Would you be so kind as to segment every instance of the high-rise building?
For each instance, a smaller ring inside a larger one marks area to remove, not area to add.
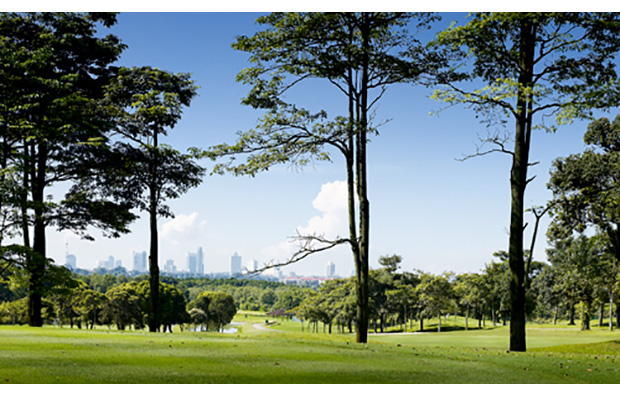
[[[235,252],[233,256],[231,257],[230,270],[230,276],[234,276],[241,273],[241,270],[242,258]]]
[[[188,270],[190,274],[196,274],[197,272],[197,268],[198,258],[196,253],[187,253],[187,262]]]
[[[333,262],[329,261],[327,264],[326,269],[326,277],[331,278],[335,277],[335,265]]]
[[[147,272],[147,255],[145,251],[141,252],[133,252],[133,270],[138,272],[143,273]]]
[[[115,267],[115,261],[113,256],[108,256],[110,257],[106,260],[103,260],[98,262],[98,267],[101,268],[108,270],[113,270]]]
[[[204,256],[202,248],[200,247],[197,252],[197,274],[203,275],[204,273]]]
[[[252,260],[248,262],[247,265],[246,269],[250,272],[256,272],[258,269],[258,261],[256,260]]]
[[[196,253],[187,253],[187,262],[188,270],[190,274],[194,274],[203,275],[204,273],[204,255],[201,246]]]
[[[164,272],[167,273],[171,274],[176,273],[176,267],[174,264],[174,260],[170,259],[167,259],[164,268]]]
[[[70,269],[76,269],[76,256],[71,254],[66,253],[66,261],[65,266]]]

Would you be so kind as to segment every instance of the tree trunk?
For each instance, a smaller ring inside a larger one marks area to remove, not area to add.
[[[613,331],[613,304],[614,302],[613,293],[610,289],[609,294],[609,327],[610,331]]]
[[[41,327],[43,323],[41,312],[42,306],[43,282],[43,278],[45,270],[46,242],[44,210],[43,206],[44,202],[45,174],[47,161],[47,149],[43,144],[39,144],[39,151],[37,157],[37,169],[31,169],[32,197],[34,205],[33,244],[33,255],[30,262],[29,293],[28,303],[29,307],[29,325],[35,327]],[[34,147],[32,149],[34,153]]]
[[[441,313],[442,312],[438,313],[438,330],[436,331],[440,332],[441,330]]]
[[[556,305],[554,309],[553,318],[553,325],[555,325],[557,324],[558,308],[560,308]]]
[[[531,130],[531,117],[529,109],[531,109],[531,88],[533,84],[533,71],[535,40],[535,26],[529,21],[524,19],[521,23],[519,42],[519,60],[521,71],[518,77],[518,93],[516,113],[515,138],[515,146],[510,180],[511,190],[511,215],[509,243],[510,291],[511,314],[510,327],[510,351],[526,351],[525,312],[525,264],[523,254],[523,239],[524,195],[527,183],[527,174],[529,157]]]
[[[469,310],[469,304],[466,309],[465,324],[465,329],[467,332],[468,328],[468,324]]]
[[[420,317],[420,332],[423,332],[424,331],[423,326],[423,319],[424,321],[423,317]]]
[[[369,15],[363,14],[360,28],[362,54],[360,64],[361,74],[359,103],[357,101],[357,109],[359,129],[356,134],[356,167],[357,193],[359,204],[358,260],[357,265],[359,269],[357,274],[358,286],[357,329],[356,342],[361,343],[367,343],[367,339],[369,311],[368,305],[369,293],[369,243],[370,209],[367,194],[367,156],[366,152],[368,125],[368,76],[370,45],[370,27],[367,19]]]
[[[159,314],[158,310],[159,300],[159,278],[158,255],[158,239],[157,218],[158,192],[156,174],[158,168],[157,159],[157,151],[158,147],[157,136],[157,132],[154,132],[153,139],[153,157],[150,165],[151,179],[149,187],[149,208],[150,230],[149,276],[150,293],[149,308],[149,332],[156,332],[159,328]]]
[[[590,330],[591,310],[591,304],[590,300],[586,300],[581,303],[580,302],[581,314],[581,329],[582,331],[586,330]]]
[[[600,301],[599,304],[599,309],[598,314],[599,324],[598,322],[599,327],[602,327],[604,324],[603,314],[604,310],[604,302]]]
[[[569,321],[568,325],[575,325],[575,305],[572,301],[569,307]]]

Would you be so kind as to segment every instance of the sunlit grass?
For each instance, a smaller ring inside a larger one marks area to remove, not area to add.
[[[279,324],[264,325],[267,318],[271,324],[274,319],[260,314],[240,312],[233,321],[244,323],[236,334],[221,334],[210,332],[177,332],[173,333],[123,332],[99,329],[94,331],[63,328],[0,327],[0,383],[620,383],[620,333],[598,328],[583,333],[576,328],[528,328],[528,353],[507,353],[508,328],[500,326],[481,330],[371,335],[367,345],[354,343],[354,335],[347,334],[323,334],[321,325],[318,333],[301,332],[301,323],[288,320],[277,320]],[[255,323],[279,331],[266,331],[255,328]]]

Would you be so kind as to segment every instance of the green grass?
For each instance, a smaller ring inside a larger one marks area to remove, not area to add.
[[[528,353],[506,353],[508,334],[507,327],[437,333],[371,335],[368,345],[354,344],[354,336],[347,334],[326,334],[300,333],[300,322],[283,321],[270,327],[284,331],[268,332],[256,329],[252,324],[265,322],[265,315],[240,312],[233,321],[245,322],[236,334],[188,332],[162,333],[108,331],[101,329],[92,331],[72,329],[0,326],[0,383],[620,383],[620,332],[611,332],[598,328],[584,333],[574,328],[533,327],[528,329]]]

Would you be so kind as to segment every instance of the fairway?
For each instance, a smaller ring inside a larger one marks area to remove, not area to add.
[[[265,320],[258,316],[246,320],[235,334],[192,332],[159,333],[106,331],[101,329],[92,331],[63,328],[35,328],[11,326],[0,326],[0,383],[127,383],[353,383],[620,383],[620,334],[598,330],[582,333],[578,330],[533,328],[528,331],[528,339],[532,345],[528,353],[506,353],[507,330],[501,327],[477,331],[394,335],[371,335],[369,345],[356,344],[352,335],[297,333],[291,331],[265,331],[253,325]],[[245,316],[237,315],[236,321],[242,320]]]

